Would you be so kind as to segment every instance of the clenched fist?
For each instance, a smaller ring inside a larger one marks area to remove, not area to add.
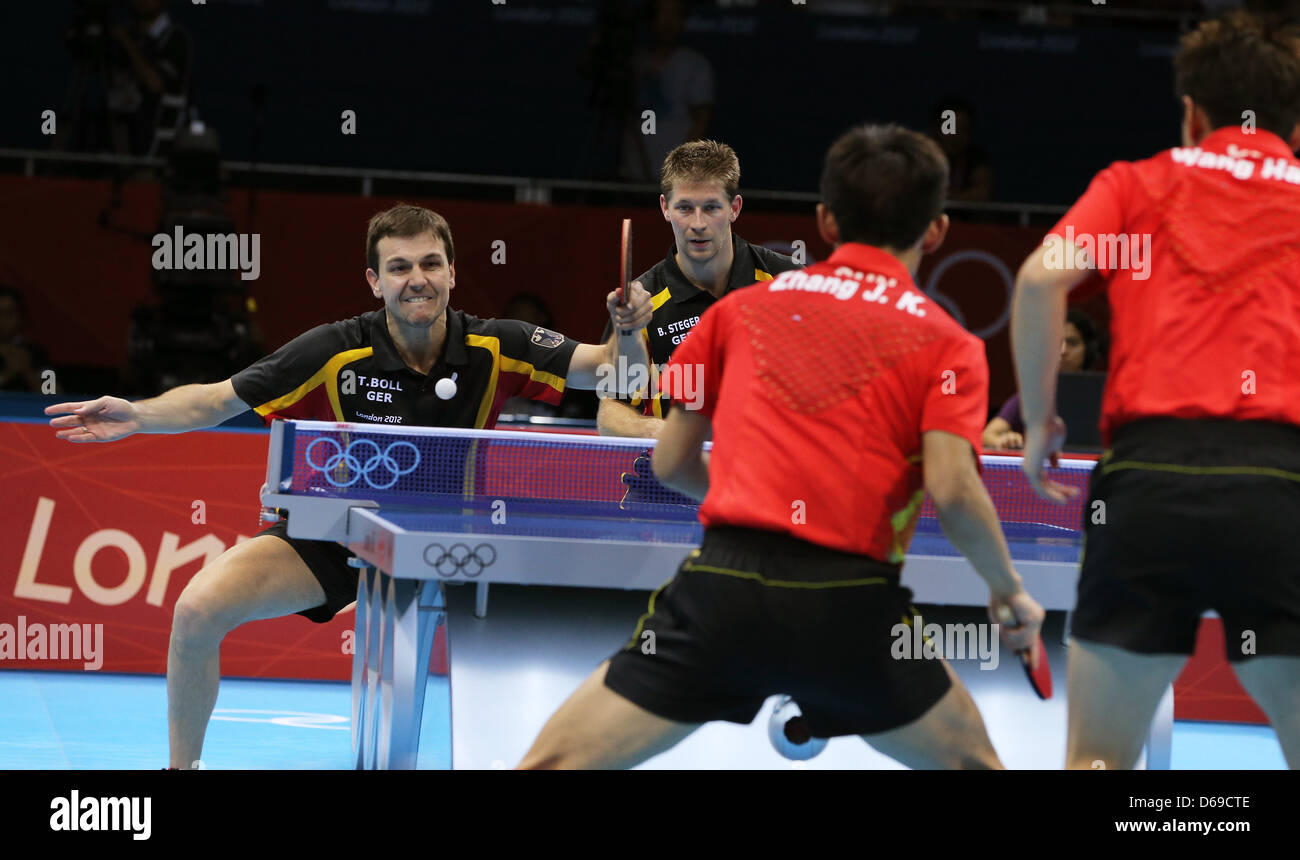
[[[633,281],[625,291],[624,304],[619,304],[617,291],[611,291],[607,296],[607,307],[615,332],[637,331],[649,324],[653,311],[651,297],[639,281]]]

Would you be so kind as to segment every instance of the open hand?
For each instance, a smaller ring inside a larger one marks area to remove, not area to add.
[[[121,439],[140,431],[141,426],[135,405],[121,398],[105,396],[91,401],[61,403],[46,408],[44,414],[62,416],[51,419],[50,426],[58,429],[56,437],[73,442],[106,442]]]
[[[1062,505],[1067,504],[1079,494],[1079,488],[1066,485],[1053,480],[1049,477],[1045,463],[1055,467],[1059,465],[1059,454],[1066,437],[1066,426],[1062,419],[1054,417],[1042,424],[1026,427],[1024,451],[1021,467],[1034,490],[1041,497]]]

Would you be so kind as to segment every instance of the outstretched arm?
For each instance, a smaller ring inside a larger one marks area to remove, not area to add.
[[[236,394],[230,379],[218,383],[180,386],[154,398],[134,402],[108,396],[89,401],[61,403],[47,407],[44,414],[55,416],[49,424],[58,430],[56,437],[73,442],[101,442],[114,441],[136,433],[179,433],[214,426],[245,411],[249,408]]]

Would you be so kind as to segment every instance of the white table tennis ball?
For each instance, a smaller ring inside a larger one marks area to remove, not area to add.
[[[776,751],[786,758],[795,761],[806,761],[817,755],[827,746],[827,738],[810,738],[800,744],[790,738],[791,734],[799,738],[799,729],[803,727],[797,722],[793,728],[788,725],[793,720],[803,720],[802,713],[798,705],[788,696],[781,696],[769,719],[768,731],[769,739]]]
[[[435,385],[435,393],[440,399],[449,400],[453,398],[457,392],[457,385],[454,379],[450,378],[441,378]]]

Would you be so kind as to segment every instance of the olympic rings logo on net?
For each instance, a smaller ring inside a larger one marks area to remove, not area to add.
[[[399,477],[413,472],[420,464],[421,456],[418,448],[411,442],[402,440],[394,442],[384,449],[376,442],[368,439],[353,440],[344,449],[336,439],[329,437],[319,437],[308,444],[304,456],[308,465],[323,474],[326,481],[336,488],[348,488],[364,478],[367,485],[374,489],[387,489],[395,485]],[[318,463],[313,456],[316,448],[323,443],[333,446],[334,452],[322,463]],[[397,449],[409,449],[413,459],[409,466],[403,467],[392,453]],[[350,478],[345,481],[336,480],[334,476],[340,465],[345,466]],[[383,484],[370,476],[379,469],[388,476]]]
[[[495,562],[497,555],[493,547],[486,544],[478,544],[472,551],[466,544],[456,543],[448,549],[437,543],[432,543],[425,547],[423,554],[424,561],[435,569],[439,575],[446,577],[461,573],[468,577],[476,577],[487,567]],[[436,556],[431,558],[431,550]]]

